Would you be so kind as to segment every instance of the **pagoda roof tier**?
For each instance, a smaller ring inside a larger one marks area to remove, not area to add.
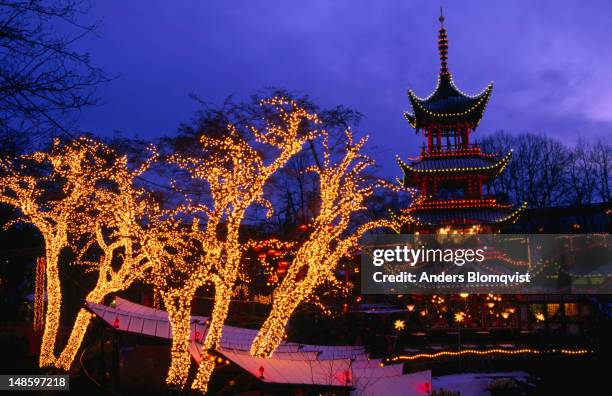
[[[460,209],[428,210],[415,209],[410,213],[418,225],[432,226],[459,225],[476,225],[491,224],[514,223],[526,208],[526,203],[518,207],[509,209],[501,208],[464,208]]]
[[[441,14],[440,19],[441,24],[438,39],[438,45],[440,60],[440,70],[437,85],[433,92],[425,98],[418,97],[412,90],[407,91],[413,113],[405,112],[404,116],[417,131],[421,129],[430,127],[441,128],[450,128],[460,124],[467,124],[473,129],[477,128],[493,89],[493,83],[489,84],[483,91],[476,95],[469,95],[460,90],[454,83],[451,73],[448,68],[448,38],[444,24],[444,18]]]
[[[487,104],[493,89],[493,83],[491,83],[480,93],[474,96],[468,95],[461,91],[454,83],[450,71],[439,75],[438,82],[434,92],[425,98],[418,97],[412,90],[408,90],[408,97],[414,112],[405,112],[404,115],[411,125],[417,132],[422,129],[432,126],[439,127],[449,126],[467,122],[474,130],[478,125],[482,117]]]
[[[453,156],[425,158],[407,163],[396,157],[397,160],[404,173],[405,183],[412,185],[422,177],[437,175],[441,176],[446,175],[450,176],[453,175],[469,173],[478,173],[482,175],[487,179],[491,179],[501,173],[510,160],[513,152],[511,149],[504,157],[493,157],[485,155],[467,156],[451,157]]]

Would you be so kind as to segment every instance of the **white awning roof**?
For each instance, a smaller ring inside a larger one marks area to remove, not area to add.
[[[233,362],[264,382],[269,383],[296,384],[336,386],[351,386],[352,377],[349,359],[322,360],[282,359],[278,357],[264,358],[254,357],[243,351],[223,349],[219,352]],[[261,370],[263,367],[263,374]]]
[[[148,307],[117,297],[114,308],[100,304],[86,302],[87,307],[110,325],[119,330],[167,339],[172,339],[172,333],[169,322],[167,312]],[[249,350],[253,340],[257,334],[257,330],[241,328],[233,326],[224,326],[222,332],[221,345],[227,348]],[[208,326],[206,324],[208,317],[194,315],[191,319],[191,339],[195,341],[201,341],[206,334]],[[300,344],[284,342],[277,348],[277,352],[296,352],[300,350]]]
[[[370,360],[363,346],[333,346],[302,344],[287,342],[282,342],[270,358],[259,358],[250,356],[248,352],[258,330],[241,328],[233,326],[223,326],[220,352],[235,364],[267,383],[337,386],[353,388],[351,395],[365,395],[398,394],[425,395],[431,388],[431,371],[402,375],[403,364],[382,366],[380,359]],[[122,331],[168,339],[172,338],[167,312],[137,304],[118,297],[115,301],[115,307],[88,302],[87,307],[111,326]],[[194,316],[191,321],[191,341],[189,349],[195,361],[199,364],[201,360],[201,340],[206,334],[208,317]],[[264,369],[262,379],[260,368]]]
[[[355,373],[354,384],[355,388],[350,395],[359,396],[401,395],[420,396],[430,395],[432,390],[431,383],[431,371],[430,370],[397,376],[377,378],[378,377],[358,377]]]
[[[364,378],[376,377],[374,378],[402,376],[403,364],[395,364],[395,365],[367,367],[352,367],[355,377]]]

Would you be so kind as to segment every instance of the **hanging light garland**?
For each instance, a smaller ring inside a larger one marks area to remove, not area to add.
[[[401,355],[389,359],[390,362],[405,361],[410,361],[420,359],[435,359],[441,357],[455,357],[469,355],[479,356],[498,355],[521,355],[525,354],[530,355],[541,355],[547,353],[558,353],[564,355],[584,355],[591,352],[587,349],[561,349],[541,350],[529,348],[513,349],[508,349],[495,348],[491,349],[482,350],[474,349],[466,349],[459,351],[444,351],[433,353],[419,353],[412,355]]]

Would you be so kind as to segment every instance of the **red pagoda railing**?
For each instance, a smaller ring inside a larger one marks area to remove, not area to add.
[[[470,144],[465,147],[459,147],[452,145],[445,145],[440,148],[430,149],[426,146],[422,145],[419,159],[432,158],[457,157],[468,156],[491,157],[497,156],[496,152],[492,154],[487,154],[482,151],[480,145],[476,144]]]
[[[420,203],[417,208],[421,210],[434,209],[452,209],[475,208],[484,208],[507,209],[512,208],[513,204],[502,204],[497,202],[492,198],[487,199],[472,199],[450,200],[433,200]]]

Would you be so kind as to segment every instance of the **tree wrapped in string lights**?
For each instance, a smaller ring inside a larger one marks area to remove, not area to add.
[[[319,209],[310,227],[310,234],[297,250],[280,285],[274,290],[274,300],[271,311],[251,346],[251,355],[261,357],[269,357],[284,338],[286,325],[296,308],[302,303],[313,299],[318,288],[327,283],[338,284],[334,271],[342,258],[350,255],[355,248],[360,237],[366,232],[375,228],[384,227],[397,228],[397,223],[389,220],[367,220],[356,226],[355,221],[361,211],[366,210],[366,201],[373,193],[376,184],[367,180],[364,170],[371,164],[371,160],[360,151],[368,138],[353,142],[352,132],[346,130],[346,147],[339,161],[333,161],[332,152],[326,134],[323,140],[323,160],[320,166],[312,166],[309,170],[318,174],[319,182]]]
[[[30,223],[36,227],[42,235],[45,245],[45,265],[47,304],[39,362],[40,367],[53,366],[56,360],[55,346],[60,319],[62,296],[59,273],[60,255],[64,248],[73,248],[73,236],[87,234],[88,220],[92,207],[92,196],[96,188],[96,183],[108,175],[108,150],[106,146],[87,138],[80,138],[66,143],[55,140],[47,152],[40,151],[13,159],[6,159],[1,162],[0,189],[0,202],[7,204],[19,210],[21,217],[17,220]]]
[[[87,266],[89,270],[97,272],[98,278],[94,289],[88,293],[86,300],[95,303],[102,303],[105,297],[127,288],[137,280],[142,279],[151,268],[151,263],[141,246],[141,223],[153,205],[145,190],[135,186],[135,179],[148,169],[155,157],[155,153],[134,170],[130,169],[127,156],[117,157],[113,150],[105,149],[112,153],[113,162],[103,183],[99,183],[94,192],[94,205],[95,211],[89,219],[89,226],[92,231],[90,239],[80,251],[78,262]],[[91,320],[91,314],[83,307],[78,313],[68,340],[56,363],[58,368],[68,371],[79,349]],[[89,260],[84,256],[92,249],[100,251],[98,260]]]
[[[153,205],[149,224],[140,231],[143,249],[151,263],[152,271],[144,277],[145,282],[150,283],[160,294],[167,312],[172,331],[171,360],[166,379],[166,383],[172,387],[181,389],[186,386],[191,362],[191,356],[189,350],[192,301],[198,288],[210,281],[211,268],[206,260],[207,253],[202,248],[198,219],[194,217],[192,227],[186,227],[182,219],[189,211],[183,206],[171,211],[164,210],[158,205]]]
[[[205,220],[199,228],[199,221],[194,222],[192,237],[196,238],[202,253],[201,257],[182,262],[183,275],[174,286],[161,287],[160,291],[169,314],[174,336],[171,367],[166,382],[181,388],[185,385],[190,364],[188,346],[190,334],[189,317],[190,305],[197,288],[209,283],[214,286],[214,304],[209,326],[203,342],[203,351],[212,351],[220,346],[222,328],[226,320],[235,285],[239,278],[242,259],[246,249],[241,240],[240,229],[248,209],[255,204],[265,207],[271,215],[272,206],[264,197],[264,188],[270,177],[300,151],[308,140],[315,138],[318,132],[312,127],[319,123],[317,116],[308,112],[294,101],[279,96],[259,102],[265,114],[265,125],[261,128],[252,125],[244,130],[239,130],[236,125],[228,124],[226,133],[221,136],[203,135],[200,139],[202,153],[197,156],[173,156],[171,161],[188,172],[195,182],[205,182],[210,196],[211,205],[189,203],[190,211],[201,212]],[[191,388],[205,392],[214,367],[214,360],[203,359]],[[184,243],[181,248],[185,257],[190,254]]]
[[[249,142],[245,136],[241,136],[233,126],[229,126],[228,135],[221,139],[202,137],[203,150],[209,153],[203,164],[188,160],[182,163],[183,167],[189,171],[194,178],[207,181],[215,207],[208,209],[208,216],[212,223],[206,227],[209,233],[215,235],[212,246],[206,248],[215,254],[207,259],[218,266],[212,278],[215,289],[215,301],[207,334],[203,344],[203,351],[217,349],[220,345],[222,328],[226,320],[234,287],[238,278],[242,259],[245,249],[240,239],[239,230],[248,209],[252,204],[259,204],[267,208],[270,216],[272,209],[271,204],[263,198],[266,181],[295,155],[301,151],[306,142],[316,137],[318,131],[310,126],[320,123],[318,117],[310,113],[294,101],[278,97],[260,102],[269,111],[264,129],[249,127],[255,142]],[[191,388],[205,392],[215,364],[209,359],[203,359]],[[220,232],[209,227],[224,222],[224,231]],[[266,161],[264,151],[270,148],[272,160]]]

